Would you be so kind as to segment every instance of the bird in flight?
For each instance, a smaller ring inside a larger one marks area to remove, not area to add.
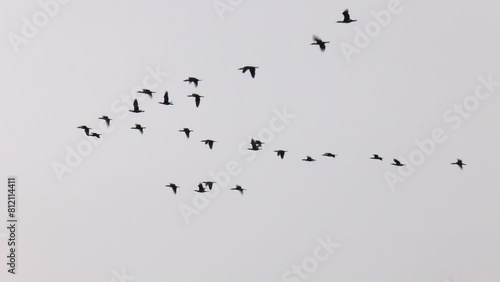
[[[255,79],[256,69],[259,67],[251,66],[244,66],[244,67],[237,69],[242,71],[242,73],[246,73],[246,71],[249,71],[253,79],[254,77]]]
[[[327,152],[328,153],[324,153],[322,156],[335,158],[335,157],[338,155],[334,154]]]
[[[137,99],[135,99],[133,103],[133,110],[129,110],[130,112],[137,113],[141,113],[145,111],[139,109],[139,107]]]
[[[283,150],[276,150],[273,152],[276,152],[278,157],[280,157],[282,159],[284,158],[285,154],[287,151]]]
[[[314,35],[313,38],[314,41],[316,41],[310,44],[313,45],[317,45],[319,46],[321,51],[324,52],[326,49],[326,44],[331,43],[328,41],[324,41],[319,38],[319,37]]]
[[[395,159],[393,159],[393,163],[390,164],[392,165],[401,167],[406,165],[404,164],[402,164],[399,160]]]
[[[160,104],[167,105],[173,105],[173,104],[170,100],[169,102],[169,98],[168,91],[166,91],[164,95],[164,100],[163,102],[159,102]]]
[[[194,191],[199,193],[203,193],[207,192],[205,188],[203,187],[202,183],[199,183],[198,188],[198,190],[194,190]]]
[[[94,132],[90,134],[90,136],[95,137],[99,139],[101,138],[99,137],[103,134],[99,134],[95,132]]]
[[[208,190],[212,190],[213,186],[214,183],[215,185],[215,182],[211,181],[204,181],[206,182],[202,182],[210,189]]]
[[[84,125],[82,126],[80,126],[77,128],[84,129],[85,134],[88,136],[90,136],[90,129],[92,129],[88,127]]]
[[[101,119],[105,121],[108,128],[110,125],[110,123],[112,119],[111,119],[107,116],[104,115],[100,117],[97,119]]]
[[[261,150],[262,144],[263,143],[258,140],[251,139],[251,148],[248,148],[248,150],[256,151]]]
[[[143,89],[139,91],[136,92],[139,93],[145,94],[149,96],[150,96],[151,99],[153,95],[152,94],[157,92],[152,92],[151,90],[147,89]]]
[[[306,158],[301,160],[308,162],[312,162],[316,161],[316,160],[309,156],[306,156]]]
[[[200,103],[202,97],[205,97],[198,94],[194,93],[193,94],[186,96],[189,97],[194,97],[195,99],[195,103],[196,107],[199,107]]]
[[[377,154],[373,154],[373,155],[370,159],[378,160],[382,161],[384,159]]]
[[[193,77],[188,77],[188,78],[184,80],[184,82],[188,82],[189,84],[193,83],[195,87],[198,87],[198,84],[201,80],[197,78]]]
[[[344,17],[345,18],[341,21],[337,21],[337,23],[349,23],[357,21],[358,20],[355,20],[351,19],[349,13],[348,9],[347,9],[342,13]]]
[[[168,187],[172,188],[172,189],[175,195],[177,193],[177,189],[180,187],[176,185],[177,184],[171,183],[167,185],[164,186]]]
[[[460,169],[463,169],[463,166],[466,165],[461,159],[456,159],[458,160],[454,163],[450,163],[453,165],[458,165],[456,166],[460,167]]]
[[[147,127],[143,127],[143,126],[139,124],[135,124],[135,127],[131,127],[131,129],[135,129],[139,130],[141,134],[143,134],[143,130]]]
[[[202,142],[207,145],[208,145],[210,149],[212,149],[214,144],[216,141],[209,139],[204,139],[206,140],[201,140],[201,142]]]
[[[235,188],[231,188],[231,190],[235,190],[238,191],[243,195],[245,189],[243,189],[240,185],[236,185],[236,186]]]
[[[180,132],[184,132],[187,138],[191,137],[190,136],[190,133],[194,131],[188,128],[184,128],[178,131]]]

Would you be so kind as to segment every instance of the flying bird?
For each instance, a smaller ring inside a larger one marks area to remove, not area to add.
[[[285,154],[287,151],[283,150],[276,150],[273,152],[276,152],[278,157],[280,157],[282,159],[284,158]]]
[[[204,181],[206,182],[202,182],[210,189],[208,190],[212,190],[213,186],[214,183],[215,185],[215,182],[211,181]]]
[[[188,97],[194,97],[195,99],[195,103],[196,107],[199,107],[202,96],[203,98],[204,96],[199,95],[195,93],[192,94],[187,96]]]
[[[248,148],[248,150],[256,151],[261,150],[262,143],[261,142],[257,140],[251,139],[251,148]]]
[[[254,78],[255,78],[256,69],[259,67],[251,66],[244,66],[244,67],[237,69],[242,71],[242,73],[246,73],[246,71],[250,71],[250,73],[253,79]]]
[[[207,192],[205,188],[203,187],[202,183],[199,183],[198,188],[198,190],[194,190],[194,191],[199,193],[203,193]]]
[[[82,126],[77,127],[80,129],[84,129],[85,134],[88,136],[90,136],[90,129],[92,129],[88,127],[84,125]]]
[[[135,127],[131,127],[131,129],[135,129],[139,130],[141,134],[143,134],[143,130],[147,127],[143,127],[143,126],[139,124],[135,124]]]
[[[152,92],[151,90],[147,89],[143,89],[139,91],[136,92],[139,93],[145,94],[149,96],[150,96],[151,99],[153,95],[152,94],[157,92]]]
[[[167,105],[173,105],[173,104],[169,99],[168,91],[166,91],[164,95],[164,100],[163,102],[159,102],[160,104]]]
[[[101,119],[105,121],[108,128],[110,125],[110,123],[112,119],[111,119],[107,116],[104,115],[100,117],[97,119]]]
[[[317,45],[319,46],[321,51],[324,52],[326,49],[326,44],[331,43],[328,41],[324,41],[319,38],[320,37],[314,36],[313,35],[313,40],[316,41],[310,44],[313,45]]]
[[[180,132],[184,132],[187,138],[191,137],[190,136],[190,132],[192,132],[194,131],[188,128],[184,128],[178,131]]]
[[[466,165],[461,159],[456,159],[458,160],[454,163],[450,163],[453,165],[458,165],[456,166],[460,167],[460,169],[463,169],[463,166]]]
[[[382,161],[384,159],[377,154],[373,154],[373,155],[370,159],[378,160]]]
[[[358,20],[355,20],[351,19],[349,13],[348,9],[347,9],[342,13],[344,17],[345,18],[341,21],[337,21],[337,23],[349,23],[357,21]]]
[[[306,158],[301,160],[308,162],[312,162],[316,161],[316,160],[309,156],[306,156]]]
[[[210,149],[212,149],[214,144],[216,141],[209,139],[204,139],[206,140],[201,140],[201,142],[202,142],[207,145],[208,145]]]
[[[164,186],[168,187],[172,188],[172,189],[175,195],[177,193],[177,189],[180,187],[175,184],[171,183],[167,185]]]
[[[321,156],[336,158],[335,157],[338,155],[330,153],[328,152],[329,153],[325,153]]]
[[[243,189],[240,185],[236,185],[236,186],[235,188],[231,188],[231,190],[235,190],[238,191],[243,195],[245,189]]]
[[[390,164],[392,165],[401,167],[406,165],[404,164],[402,164],[399,160],[395,159],[394,158],[393,163]]]
[[[94,132],[90,134],[90,136],[95,137],[99,139],[101,138],[99,137],[103,134],[99,134]]]
[[[188,77],[188,78],[184,80],[184,82],[188,82],[189,84],[193,83],[195,87],[198,87],[198,84],[201,80],[197,78],[193,77]]]
[[[139,107],[137,99],[135,99],[133,103],[133,110],[129,110],[130,112],[137,113],[141,113],[145,111],[139,109]]]

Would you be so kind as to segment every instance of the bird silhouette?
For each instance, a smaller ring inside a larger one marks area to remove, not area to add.
[[[198,188],[198,190],[194,190],[194,191],[199,193],[203,193],[207,192],[205,188],[203,187],[202,183],[199,183]]]
[[[280,157],[282,159],[284,158],[285,154],[287,151],[283,150],[276,150],[273,152],[276,152],[278,157]]]
[[[111,119],[107,116],[104,115],[100,117],[97,119],[101,119],[105,121],[108,128],[110,125],[110,123],[112,119]]]
[[[143,126],[139,124],[135,124],[135,127],[131,127],[131,129],[135,129],[139,130],[141,134],[143,134],[143,130],[147,127],[143,127]]]
[[[188,82],[189,84],[193,83],[195,87],[198,87],[198,84],[201,80],[197,78],[193,77],[188,77],[188,78],[184,80],[184,82]]]
[[[91,128],[88,127],[84,125],[82,126],[77,127],[80,129],[84,129],[85,134],[88,136],[90,136],[90,132]]]
[[[382,161],[384,159],[377,154],[373,154],[373,155],[370,159],[378,160]]]
[[[308,162],[312,162],[316,161],[316,160],[309,156],[306,156],[306,158],[301,160]]]
[[[101,138],[99,137],[103,134],[99,134],[94,132],[90,134],[90,136],[95,137],[99,139]]]
[[[180,132],[184,132],[187,138],[191,137],[190,136],[190,132],[192,132],[194,131],[188,128],[184,128],[178,131]]]
[[[157,92],[152,92],[151,90],[147,89],[143,89],[139,91],[136,92],[139,93],[145,94],[149,96],[150,96],[151,99],[153,96],[152,94]]]
[[[195,99],[195,103],[196,107],[199,107],[200,103],[202,97],[205,97],[198,94],[194,93],[193,94],[186,96],[189,97],[194,97]]]
[[[204,139],[206,140],[201,140],[201,142],[202,142],[207,145],[208,145],[210,149],[213,149],[213,146],[216,141],[209,139]]]
[[[402,164],[399,160],[395,159],[394,158],[393,163],[390,164],[392,165],[401,167],[406,165],[404,164]]]
[[[460,169],[463,169],[463,166],[466,165],[461,159],[456,159],[458,160],[454,163],[450,163],[453,165],[457,165]]]
[[[331,43],[328,41],[324,41],[319,38],[320,37],[314,36],[313,35],[313,40],[316,41],[310,44],[313,45],[317,45],[319,46],[321,51],[324,52],[326,49],[326,44]]]
[[[167,105],[173,105],[173,104],[170,100],[169,102],[169,98],[168,91],[166,91],[164,95],[164,100],[163,102],[159,102],[160,104]]]
[[[236,186],[235,188],[231,188],[230,190],[234,190],[239,191],[242,195],[244,194],[244,190],[245,190],[247,189],[243,189],[240,185],[236,185]]]
[[[261,150],[262,143],[261,142],[257,140],[251,139],[250,146],[251,144],[251,148],[248,148],[248,150],[256,151]]]
[[[324,153],[322,156],[334,158],[338,155],[334,154],[327,152],[328,153]]]
[[[141,113],[145,111],[139,109],[139,107],[137,99],[135,99],[133,103],[133,110],[129,110],[130,112],[137,113]]]
[[[337,21],[337,23],[349,23],[357,21],[358,20],[355,20],[351,19],[349,13],[348,9],[347,9],[342,13],[344,17],[345,18],[341,21]]]
[[[208,190],[212,190],[213,186],[215,183],[216,182],[210,181],[204,181],[206,182],[202,182],[210,189]]]
[[[250,71],[250,73],[253,79],[254,77],[255,79],[256,69],[259,67],[251,66],[244,66],[244,67],[237,69],[242,71],[242,73],[246,73],[246,71]]]
[[[177,189],[180,187],[176,185],[177,184],[171,183],[167,185],[164,186],[168,187],[172,188],[172,189],[175,195],[177,193]]]

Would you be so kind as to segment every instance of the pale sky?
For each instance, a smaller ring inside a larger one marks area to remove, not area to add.
[[[0,230],[0,281],[17,282],[120,281],[115,274],[125,270],[129,281],[282,281],[491,282],[500,278],[500,162],[500,132],[496,125],[500,119],[500,71],[498,1],[329,1],[265,0],[119,1],[1,1],[0,81],[4,100],[0,115],[2,136],[0,171],[4,184],[11,175],[18,177],[17,275],[7,274],[7,229]],[[90,141],[77,126],[86,125],[100,132],[104,128],[100,115],[111,116],[113,125],[85,157],[78,153]],[[153,100],[144,96],[139,103],[145,114],[130,114],[132,95],[146,83],[155,92]],[[232,175],[203,197],[194,192],[198,183],[228,173],[228,165]],[[436,130],[441,132],[441,140],[427,156],[416,143],[428,142]],[[334,251],[321,259],[315,255],[321,240],[338,244]],[[262,139],[266,144],[254,155],[246,150],[251,137]],[[324,53],[311,44],[313,34],[331,42]],[[354,39],[373,26],[381,28],[362,45]],[[415,170],[408,173],[390,165],[393,158],[399,158]],[[259,66],[255,79],[236,70],[245,65]],[[6,221],[6,186],[0,194],[0,218]],[[346,7],[357,22],[338,24]],[[376,13],[391,13],[391,19],[383,27],[377,22]],[[198,109],[187,95],[194,92],[204,96]],[[182,81],[192,75],[202,80],[197,88]],[[158,105],[167,89],[174,106]],[[147,127],[143,135],[129,128],[137,122]],[[208,138],[217,140],[213,151],[199,141]],[[189,141],[179,130],[185,126],[194,130]],[[176,196],[165,185],[171,182],[181,186]],[[238,184],[247,189],[243,196],[229,189]],[[413,166],[409,159],[416,155],[425,156],[421,163]],[[451,163],[460,158],[467,164],[462,171]],[[288,151],[283,161],[274,154],[277,148]],[[303,263],[317,261],[315,269],[304,270]],[[318,160],[312,164],[300,161],[308,154]],[[348,45],[357,52],[347,57],[343,51]],[[382,162],[369,159],[374,152],[385,158]],[[334,159],[320,156],[327,151],[339,155]],[[462,114],[455,112],[464,102],[469,103]],[[299,266],[307,276],[299,277],[294,266]],[[388,176],[398,179],[394,187],[388,183]],[[397,13],[385,12],[391,6],[397,5]],[[53,166],[69,169],[58,173]]]

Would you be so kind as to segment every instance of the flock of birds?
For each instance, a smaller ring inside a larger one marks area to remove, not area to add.
[[[198,184],[198,189],[193,191],[199,193],[205,193],[212,189],[216,183],[212,181],[205,181]],[[331,43],[328,41],[324,41],[314,34],[313,38],[314,42],[310,45],[317,45],[323,53],[326,49],[326,44]],[[262,150],[263,142],[256,139],[251,139],[249,149],[247,150],[256,151]],[[238,69],[240,71],[244,74],[249,71],[251,77],[255,78],[258,67],[254,66],[244,66]],[[83,129],[86,136],[100,138],[101,134],[94,132],[88,126],[82,125],[77,128]],[[195,77],[189,77],[183,81],[193,85],[196,89],[202,80]],[[170,106],[174,104],[169,98],[168,90],[163,94],[163,101],[159,102],[159,104]],[[200,106],[201,98],[205,97],[195,93],[186,96],[194,99],[196,108]],[[336,23],[350,23],[358,20],[352,20],[347,9],[343,13],[344,19],[340,21]],[[139,106],[137,99],[135,99],[133,103],[133,108],[129,111],[133,113],[143,113],[144,111]],[[214,143],[218,141],[210,139],[205,139],[200,141],[209,146],[209,149],[213,149]],[[164,186],[171,188],[175,195],[180,187],[172,182]],[[143,89],[137,92],[147,95],[152,99],[154,92],[149,89]],[[104,115],[98,118],[104,121],[109,128],[112,120],[109,116]],[[131,129],[138,130],[142,135],[146,128],[140,124],[135,124]],[[450,164],[458,166],[461,170],[466,165],[461,159],[457,159],[457,161]],[[189,128],[183,128],[178,131],[183,132],[188,139],[190,138],[190,133],[194,131]],[[279,158],[284,159],[287,150],[275,150],[275,152]],[[397,159],[393,159],[391,165],[399,167],[406,166],[402,162]],[[235,187],[229,190],[239,191],[243,195],[245,189],[238,185]],[[383,158],[377,154],[373,154],[370,159],[379,161],[383,161]],[[321,155],[330,158],[336,158],[338,155],[328,152]],[[317,160],[307,155],[302,161],[309,162],[314,162]]]

